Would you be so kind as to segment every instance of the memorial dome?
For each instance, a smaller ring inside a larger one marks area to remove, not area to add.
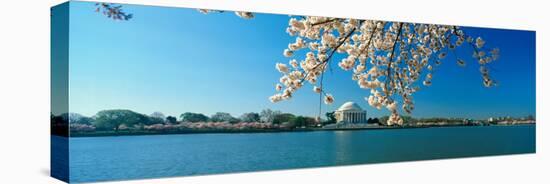
[[[363,110],[357,103],[353,102],[348,102],[344,103],[339,109],[338,107],[338,111],[363,111]]]

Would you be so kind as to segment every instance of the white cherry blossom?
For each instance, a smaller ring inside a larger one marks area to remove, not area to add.
[[[468,35],[459,26],[396,22],[388,21],[366,20],[311,16],[291,16],[285,31],[291,36],[296,38],[283,51],[283,55],[289,58],[288,65],[276,62],[276,68],[282,75],[276,87],[277,93],[268,98],[273,102],[277,102],[290,99],[295,92],[305,85],[306,81],[312,85],[314,92],[324,96],[324,103],[329,104],[334,103],[334,97],[326,92],[322,87],[324,73],[334,65],[345,71],[349,71],[351,75],[350,79],[357,81],[358,87],[367,90],[365,99],[370,106],[379,109],[386,107],[391,114],[386,123],[390,125],[403,125],[403,120],[399,114],[398,103],[404,112],[411,113],[414,109],[413,95],[423,86],[432,86],[433,74],[445,59],[451,56],[459,66],[465,67],[466,60],[458,58],[455,50],[466,47],[467,51],[472,51],[473,63],[478,64],[483,84],[486,88],[498,85],[489,75],[488,65],[499,58],[500,51],[498,48],[490,49],[486,48],[486,42],[480,37],[475,38]],[[234,12],[237,16],[247,19],[254,18],[254,14],[247,12]],[[198,10],[203,13],[224,12],[215,10]],[[336,54],[342,59],[335,61]],[[308,50],[305,52],[297,52],[301,50]],[[307,53],[302,55],[295,53]]]

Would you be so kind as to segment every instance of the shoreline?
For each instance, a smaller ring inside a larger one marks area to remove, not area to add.
[[[530,123],[526,124],[518,124],[496,125],[453,125],[431,126],[405,126],[401,127],[397,126],[376,126],[368,127],[346,128],[309,128],[287,129],[267,129],[245,130],[193,130],[171,131],[146,131],[124,132],[115,132],[111,131],[95,132],[86,133],[78,132],[71,132],[68,137],[101,137],[124,136],[134,136],[157,135],[163,135],[186,134],[238,134],[242,133],[246,134],[251,133],[284,133],[324,131],[349,131],[372,130],[387,130],[392,129],[396,130],[403,129],[435,128],[456,127],[483,127],[494,126],[498,127],[513,126],[536,126],[536,123]]]

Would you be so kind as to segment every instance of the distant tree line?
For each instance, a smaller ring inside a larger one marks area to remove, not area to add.
[[[333,112],[325,113],[326,119],[322,120],[311,117],[296,115],[275,110],[265,109],[258,113],[254,112],[247,112],[238,117],[233,117],[230,113],[224,112],[217,112],[209,116],[199,113],[187,112],[180,114],[179,119],[173,116],[165,116],[163,113],[157,112],[147,115],[124,109],[116,109],[112,110],[104,110],[100,111],[90,118],[77,113],[66,113],[56,116],[51,114],[51,125],[52,135],[68,136],[69,131],[76,132],[113,131],[115,132],[133,130],[160,130],[177,128],[204,129],[217,129],[221,127],[232,130],[255,129],[259,128],[264,129],[275,129],[279,128],[288,129],[315,127],[336,123],[336,119]],[[519,118],[513,118],[507,117],[495,118],[495,122],[489,122],[486,120],[471,120],[459,118],[415,118],[408,116],[403,116],[404,124],[401,126],[452,125],[462,125],[495,124],[501,121],[524,120],[535,120],[534,116],[530,116]],[[379,118],[369,118],[366,123],[387,126],[388,116],[383,116]]]
[[[233,117],[230,113],[224,112],[217,112],[209,116],[201,113],[185,112],[179,115],[179,119],[173,116],[165,116],[163,113],[157,112],[147,115],[124,109],[115,109],[111,110],[103,110],[90,117],[85,116],[77,113],[67,113],[57,116],[51,115],[52,124],[58,124],[63,123],[66,128],[69,121],[70,131],[81,132],[106,131],[112,131],[116,132],[131,129],[142,130],[154,125],[174,125],[184,123],[226,123],[230,124],[245,123],[260,123],[278,125],[286,127],[294,128],[311,127],[318,126],[322,124],[330,123],[330,121],[325,121],[321,122],[314,117],[301,116],[270,109],[265,109],[258,113],[254,112],[247,112],[238,117]]]
[[[410,116],[402,116],[403,121],[405,126],[426,125],[434,124],[445,125],[482,125],[495,124],[499,121],[535,121],[535,117],[533,115],[529,115],[524,117],[501,117],[485,119],[477,120],[465,118],[450,118],[440,117],[418,118],[414,118]],[[389,117],[387,116],[382,116],[378,122],[386,122]],[[380,123],[384,125],[384,123]]]
[[[445,123],[450,124],[463,123],[465,119],[461,118],[443,118],[439,117],[421,118],[414,118],[410,116],[403,116],[401,117],[403,120],[403,125],[415,125],[419,123]],[[377,121],[381,123],[380,124],[384,125],[386,124],[382,122],[387,122],[389,116],[383,116]]]

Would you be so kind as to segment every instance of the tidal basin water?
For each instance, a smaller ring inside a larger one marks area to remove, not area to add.
[[[70,138],[70,182],[80,182],[135,179],[212,174],[254,171],[332,166],[356,164],[389,162],[434,159],[509,154],[535,153],[535,125],[512,126],[458,127],[374,130],[293,132],[269,133],[192,134],[100,137]]]

